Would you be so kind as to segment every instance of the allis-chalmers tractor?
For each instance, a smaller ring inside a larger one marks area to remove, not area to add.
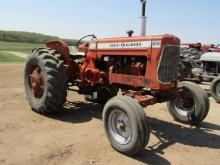
[[[53,41],[47,43],[47,48],[38,48],[33,50],[31,55],[27,59],[24,72],[24,81],[27,98],[32,110],[38,113],[43,114],[54,113],[60,111],[66,100],[68,87],[77,85],[79,94],[83,94],[91,101],[104,104],[103,119],[106,134],[113,148],[122,153],[128,155],[134,155],[143,150],[148,143],[150,132],[143,107],[157,103],[168,101],[168,109],[172,116],[178,121],[190,124],[197,124],[206,118],[209,110],[209,102],[207,94],[197,85],[190,82],[182,82],[178,84],[177,77],[177,73],[180,51],[180,41],[176,36],[167,35],[132,37],[130,32],[129,37],[102,39],[97,39],[93,34],[91,40],[83,43],[79,45],[79,52],[75,54],[70,54],[68,45],[61,41]],[[117,96],[119,89],[123,95]]]

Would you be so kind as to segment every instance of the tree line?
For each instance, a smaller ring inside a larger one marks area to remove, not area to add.
[[[30,43],[43,44],[47,42],[47,41],[54,40],[62,40],[67,43],[67,44],[72,46],[76,46],[78,40],[68,39],[62,39],[56,36],[44,35],[44,34],[29,32],[11,31],[6,31],[0,30],[0,41],[11,42],[17,42]]]

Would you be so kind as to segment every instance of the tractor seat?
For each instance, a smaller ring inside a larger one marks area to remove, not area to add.
[[[84,57],[86,53],[84,52],[77,52],[76,55],[79,56],[83,56]]]
[[[76,63],[78,64],[82,64],[83,63],[82,58],[85,57],[85,52],[78,52],[74,54],[70,54],[71,59]]]
[[[78,56],[76,57],[85,57],[85,52],[77,52],[74,54],[70,53],[70,56],[74,58],[74,57]]]

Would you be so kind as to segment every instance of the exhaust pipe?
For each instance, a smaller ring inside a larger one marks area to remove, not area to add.
[[[147,1],[145,0],[140,0],[142,4],[142,16],[140,17],[141,19],[141,36],[145,36],[146,34],[147,21],[146,12],[146,5]]]

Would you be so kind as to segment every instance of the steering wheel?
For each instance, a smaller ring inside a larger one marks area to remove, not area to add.
[[[89,41],[93,41],[91,40],[96,39],[98,38],[96,36],[92,34],[93,35],[87,35],[81,38],[77,43],[77,47],[79,47],[80,44],[83,39],[90,37],[91,37],[93,38]]]

